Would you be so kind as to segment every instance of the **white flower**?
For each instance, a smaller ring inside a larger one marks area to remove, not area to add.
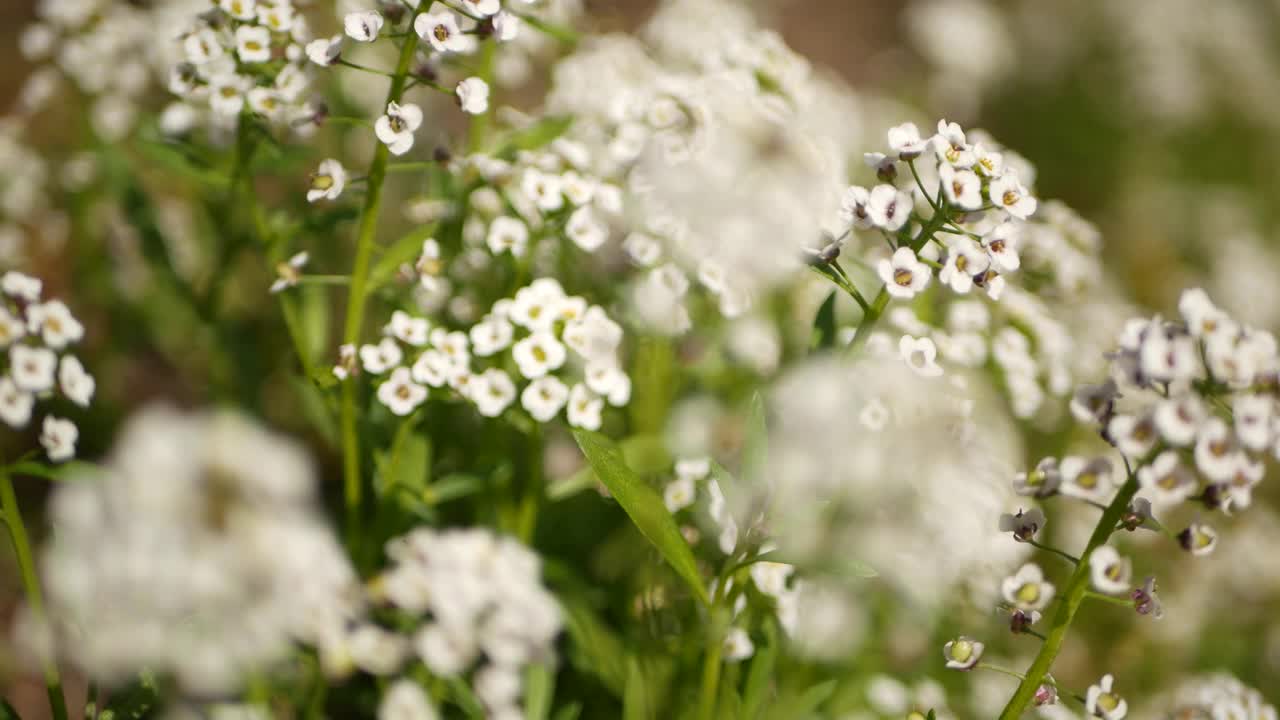
[[[1019,542],[1026,542],[1032,539],[1046,523],[1046,518],[1042,510],[1038,508],[1033,508],[1028,511],[1019,510],[1016,514],[1001,514],[998,527],[1001,532],[1011,532]]]
[[[891,260],[885,259],[880,260],[877,266],[877,273],[891,296],[902,299],[911,299],[928,285],[931,277],[930,268],[918,260],[911,248],[901,247],[896,250]]]
[[[481,415],[488,417],[496,417],[500,415],[515,401],[517,394],[516,388],[508,373],[496,368],[489,368],[473,378],[471,390],[469,397],[476,405]]]
[[[570,392],[568,387],[555,376],[546,375],[531,382],[521,394],[521,405],[536,420],[540,422],[547,422],[553,419],[567,403]]]
[[[903,359],[912,370],[924,377],[936,377],[942,374],[944,370],[936,363],[937,349],[933,341],[927,337],[915,338],[909,335],[903,335],[899,342],[899,352]]]
[[[564,295],[562,288],[553,280],[544,284],[540,280],[517,291],[510,305],[509,318],[513,323],[533,331],[550,330],[557,319],[556,310]],[[568,337],[568,328],[565,329],[566,341],[573,345]]]
[[[221,9],[234,18],[241,20],[252,20],[256,18],[257,13],[256,0],[219,0],[218,4]]]
[[[567,418],[571,425],[589,430],[599,430],[602,424],[603,399],[596,396],[583,384],[577,384],[571,389],[568,402]]]
[[[1151,416],[1136,417],[1132,415],[1115,415],[1109,422],[1107,426],[1107,433],[1119,451],[1130,458],[1139,459],[1145,456],[1155,445],[1159,437]]]
[[[222,57],[225,52],[217,34],[210,28],[204,27],[183,37],[183,49],[186,60],[196,65],[203,65]]]
[[[489,100],[490,90],[488,84],[482,79],[478,77],[469,77],[459,82],[456,87],[455,92],[459,105],[464,113],[476,115],[486,113],[489,107]]]
[[[356,347],[352,344],[343,344],[339,346],[338,353],[339,356],[337,364],[333,367],[333,375],[340,381],[346,380],[351,374],[357,370],[357,352]]]
[[[1044,609],[1055,596],[1055,587],[1045,580],[1042,569],[1036,563],[1026,563],[1014,575],[1006,578],[1002,584],[1002,594],[1006,602],[1027,613]]]
[[[511,344],[514,334],[514,327],[507,319],[496,315],[488,315],[470,329],[468,333],[474,353],[480,357],[489,357],[507,348]]]
[[[851,186],[845,192],[842,198],[840,214],[842,219],[856,229],[868,229],[874,227],[875,223],[869,214],[868,207],[870,200],[870,193],[865,187],[857,186]]]
[[[510,251],[512,255],[519,257],[523,255],[526,250],[529,234],[528,227],[521,221],[515,218],[503,215],[494,219],[490,224],[486,238],[486,243],[493,254],[499,254],[505,251]]]
[[[1065,495],[1100,503],[1106,502],[1110,495],[1114,482],[1114,469],[1110,460],[1100,457],[1089,460],[1076,456],[1063,457],[1060,467],[1062,479],[1061,492]]]
[[[287,2],[273,2],[265,7],[261,6],[257,9],[258,21],[277,33],[287,33],[294,29],[296,17],[293,7]]]
[[[66,355],[61,358],[58,374],[59,385],[63,394],[74,403],[83,407],[88,407],[96,389],[96,384],[94,379],[85,369],[79,360],[71,355]]]
[[[313,40],[306,45],[305,52],[311,62],[322,67],[330,66],[340,56],[344,40],[342,35],[335,35],[329,38],[321,38]]]
[[[787,582],[796,569],[792,564],[764,561],[751,564],[749,571],[750,577],[760,592],[778,599],[787,592]]]
[[[406,416],[410,414],[427,399],[428,393],[427,388],[414,382],[410,369],[405,367],[397,367],[386,381],[380,385],[377,391],[378,400],[386,406],[397,416]]]
[[[269,288],[269,293],[278,293],[288,288],[296,286],[301,279],[301,271],[309,261],[309,254],[304,251],[296,254],[286,261],[278,263],[276,267],[277,278]]]
[[[500,0],[461,0],[463,6],[468,8],[472,14],[483,17],[487,17],[497,14],[501,8]]]
[[[1212,481],[1223,482],[1231,479],[1236,472],[1236,446],[1231,432],[1227,424],[1217,417],[1210,417],[1200,427],[1194,451],[1196,465],[1200,472]]]
[[[0,291],[9,296],[31,303],[38,300],[42,290],[42,283],[40,279],[12,270],[4,273],[0,278]]]
[[[1113,677],[1110,673],[1103,676],[1099,683],[1089,687],[1086,700],[1086,710],[1090,715],[1107,720],[1123,720],[1127,714],[1127,702],[1121,697],[1113,692]]]
[[[320,163],[315,173],[312,174],[310,187],[307,192],[306,198],[308,202],[313,203],[321,199],[336,200],[344,190],[347,176],[345,169],[337,159],[326,159]]]
[[[711,459],[708,457],[699,457],[697,458],[681,458],[676,462],[674,467],[677,477],[684,479],[686,478],[695,481],[706,479],[710,475],[711,467]]]
[[[528,198],[541,210],[545,212],[554,212],[564,206],[564,199],[562,191],[562,179],[557,175],[542,172],[534,168],[529,168],[524,171],[521,180],[521,191]]]
[[[40,438],[40,442],[52,462],[63,462],[74,457],[75,453],[75,447],[78,437],[78,428],[70,421],[49,415],[44,418]]]
[[[629,377],[619,368],[611,362],[591,362],[584,371],[585,383],[593,392],[606,398],[611,405],[618,406],[624,406],[629,402],[631,391],[631,382]]]
[[[536,379],[561,367],[566,360],[567,352],[564,345],[549,331],[539,331],[515,343],[512,349],[512,355],[522,375],[529,379]]]
[[[83,326],[71,313],[65,304],[57,299],[43,303],[30,305],[26,312],[29,332],[40,334],[45,344],[51,348],[59,350],[64,348],[70,343],[78,342],[83,338],[84,330]]]
[[[561,337],[565,343],[586,361],[607,361],[612,359],[623,338],[622,328],[607,315],[603,309],[598,306],[590,306],[580,319],[567,322]]]
[[[1252,496],[1252,490],[1263,478],[1265,474],[1265,465],[1260,461],[1251,459],[1247,454],[1241,452],[1236,454],[1235,470],[1224,488],[1226,496],[1223,502],[1224,511],[1229,512],[1235,509],[1242,509],[1247,507],[1251,504]]]
[[[953,291],[963,294],[968,293],[974,285],[974,277],[985,272],[991,263],[989,255],[972,240],[966,237],[958,237],[949,244],[947,262],[939,274],[939,280],[950,287]]]
[[[0,419],[12,428],[17,429],[24,427],[30,420],[35,399],[31,393],[21,390],[9,376],[0,377]]]
[[[395,310],[392,315],[389,323],[384,330],[385,334],[394,337],[407,344],[416,347],[421,347],[427,344],[429,337],[430,324],[427,319],[414,317],[401,310]]]
[[[696,488],[693,478],[679,477],[666,485],[663,492],[664,505],[673,514],[693,504],[696,496]]]
[[[519,16],[509,12],[500,12],[493,16],[492,22],[494,33],[494,37],[500,42],[510,42],[518,37],[522,26],[522,22]]]
[[[622,247],[632,261],[643,267],[652,267],[662,258],[662,246],[660,242],[651,236],[640,232],[633,232],[626,237],[622,243]]]
[[[1203,403],[1197,395],[1189,394],[1178,397],[1160,400],[1156,405],[1153,416],[1154,423],[1162,439],[1168,444],[1180,447],[1184,447],[1194,442],[1200,424],[1206,413]]]
[[[1102,545],[1093,551],[1088,560],[1090,566],[1091,580],[1094,588],[1104,594],[1115,594],[1124,593],[1130,591],[1131,564],[1128,558],[1123,558],[1111,545]]]
[[[385,338],[376,345],[365,344],[358,350],[362,366],[366,372],[376,375],[381,374],[399,365],[403,358],[403,353],[398,344],[391,338]]]
[[[932,142],[936,153],[939,159],[952,166],[960,168],[969,168],[976,162],[976,156],[968,144],[965,133],[957,123],[947,121],[943,119],[938,121],[937,128],[937,134],[932,137]]]
[[[385,676],[397,673],[404,663],[409,651],[407,639],[398,633],[392,632],[370,623],[363,623],[350,632],[347,641],[347,649],[354,664],[363,671],[373,675]]]
[[[209,85],[209,105],[214,114],[226,118],[234,118],[243,110],[245,103],[245,94],[248,90],[249,82],[246,78],[234,73],[228,73],[211,79]]]
[[[1020,258],[1017,248],[1019,238],[1017,225],[1007,222],[999,225],[983,236],[982,243],[991,258],[992,264],[996,269],[1002,272],[1013,272],[1020,268]]]
[[[1189,333],[1198,338],[1216,334],[1225,330],[1229,332],[1233,330],[1235,325],[1226,313],[1215,306],[1203,289],[1199,288],[1185,289],[1179,299],[1179,312],[1186,323]]]
[[[1003,172],[1004,166],[1004,159],[1002,155],[985,147],[982,143],[975,143],[972,148],[975,158],[974,169],[989,178],[999,177]]]
[[[598,219],[590,207],[581,207],[574,211],[565,226],[565,233],[577,246],[588,252],[593,252],[601,247],[608,238],[608,227]]]
[[[1236,436],[1242,445],[1250,450],[1261,451],[1272,444],[1272,418],[1274,414],[1274,401],[1270,397],[1252,394],[1236,395],[1232,404]]]
[[[377,720],[436,720],[438,715],[427,694],[417,682],[407,678],[400,678],[390,685],[380,701],[377,713]]]
[[[421,124],[423,117],[421,109],[416,105],[409,103],[401,105],[393,101],[388,104],[385,114],[375,122],[375,133],[379,140],[387,145],[392,154],[403,155],[411,149],[414,143],[414,132]]]
[[[890,232],[895,232],[905,225],[912,212],[912,202],[909,195],[888,184],[882,184],[875,187],[870,193],[868,200],[866,211],[873,224]]]
[[[415,381],[434,387],[443,387],[448,381],[456,366],[447,355],[435,349],[428,349],[421,354],[411,368],[412,375]]]
[[[260,63],[269,61],[271,57],[271,34],[269,28],[258,26],[241,25],[235,32],[236,47],[237,55],[243,63]]]
[[[723,657],[726,662],[740,662],[751,657],[754,652],[754,646],[747,632],[741,628],[733,627],[726,634],[723,640]]]
[[[1139,351],[1139,366],[1143,375],[1152,380],[1167,382],[1192,379],[1201,366],[1196,342],[1188,335],[1179,334],[1172,337],[1163,332],[1148,332],[1142,342]]]
[[[459,52],[467,49],[470,43],[465,35],[460,31],[456,18],[453,13],[445,9],[437,13],[428,13],[420,15],[414,20],[414,30],[423,39],[427,40],[432,47],[439,52]]]
[[[1216,547],[1218,536],[1216,531],[1211,527],[1197,521],[1192,523],[1178,535],[1179,542],[1185,550],[1196,556],[1204,556],[1212,553]]]
[[[983,201],[981,189],[982,181],[972,170],[958,169],[949,164],[944,164],[939,169],[939,178],[948,202],[953,206],[966,210],[977,210],[982,207]]]
[[[1141,615],[1151,615],[1156,621],[1164,618],[1164,608],[1157,595],[1156,583],[1154,576],[1149,576],[1142,587],[1134,589],[1130,596],[1134,603],[1135,611]]]
[[[27,331],[26,326],[22,319],[14,315],[2,305],[0,305],[0,348],[6,347],[25,336]]]
[[[1193,473],[1181,463],[1177,451],[1164,451],[1150,464],[1138,469],[1137,476],[1141,486],[1150,490],[1152,494],[1151,499],[1158,504],[1173,504],[1184,501],[1193,495],[1197,488],[1197,482]]]
[[[344,31],[347,36],[359,42],[373,42],[377,38],[385,22],[379,13],[372,11],[367,12],[356,12],[348,13],[344,18]]]
[[[928,145],[928,139],[921,138],[920,131],[915,124],[908,122],[888,129],[888,142],[890,149],[897,153],[901,159],[908,160],[920,156]]]
[[[431,333],[431,344],[439,350],[455,365],[464,366],[468,363],[470,356],[468,335],[460,331],[450,332],[443,328],[436,328]]]
[[[944,656],[947,668],[959,670],[970,670],[979,662],[985,648],[983,643],[964,636],[960,636],[944,645]]]
[[[1037,201],[1020,182],[1014,173],[1008,172],[1001,177],[991,181],[988,192],[991,202],[998,207],[1002,208],[1012,216],[1024,220],[1031,216],[1037,208]]]
[[[23,345],[14,345],[10,350],[10,370],[13,381],[19,389],[33,393],[39,393],[52,389],[54,385],[57,356],[53,351],[46,348]]]

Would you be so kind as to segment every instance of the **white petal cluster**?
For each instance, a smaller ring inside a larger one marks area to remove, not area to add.
[[[85,328],[73,315],[65,303],[57,299],[42,300],[43,283],[37,278],[13,270],[0,275],[0,361],[0,421],[14,429],[24,429],[33,419],[40,401],[61,397],[82,408],[89,407],[96,390],[96,382],[78,358],[69,352],[69,347],[83,340]],[[42,422],[39,440],[48,458],[54,462],[63,462],[74,457],[79,434],[76,425],[68,419],[46,415]]]
[[[392,565],[373,583],[377,598],[413,618],[415,626],[410,632],[412,651],[436,677],[468,677],[489,717],[523,717],[519,709],[525,664],[554,660],[554,643],[563,623],[558,603],[542,584],[539,557],[517,542],[483,529],[441,531],[423,527],[388,542],[387,553]]]
[[[1158,712],[1175,717],[1185,717],[1238,718],[1242,720],[1274,720],[1277,716],[1277,708],[1258,691],[1227,674],[1214,674],[1187,679],[1172,694],[1172,698],[1159,705]]]
[[[314,468],[300,447],[243,417],[226,413],[190,414],[155,407],[131,419],[103,470],[59,486],[51,504],[51,523],[57,530],[55,542],[43,554],[43,568],[52,614],[67,621],[70,635],[59,638],[59,648],[91,677],[106,682],[124,681],[143,669],[172,675],[187,692],[213,694],[235,691],[250,676],[290,657],[298,641],[321,648],[341,635],[360,608],[358,579],[323,521],[316,498]]]

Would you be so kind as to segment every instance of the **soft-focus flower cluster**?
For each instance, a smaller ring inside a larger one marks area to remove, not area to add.
[[[550,422],[563,410],[570,425],[593,430],[601,428],[605,405],[624,406],[630,401],[631,381],[618,362],[623,330],[600,306],[589,305],[583,297],[567,295],[556,279],[541,278],[494,304],[489,313],[466,331],[432,327],[427,319],[396,310],[380,342],[359,348],[361,367],[368,375],[384,376],[377,390],[378,399],[396,415],[408,416],[427,400],[430,389],[449,389],[473,403],[483,416],[498,417],[518,401],[525,411],[537,422]],[[345,365],[334,370],[345,376]]]
[[[289,658],[298,642],[321,647],[341,637],[361,606],[358,579],[318,511],[313,467],[300,447],[240,416],[225,413],[189,414],[156,407],[131,420],[105,467],[59,487],[51,504],[51,521],[58,534],[44,554],[43,571],[55,624],[55,647],[95,679],[116,683],[145,668],[173,679],[187,692],[200,695],[234,692],[247,678]]]
[[[1246,720],[1275,720],[1278,710],[1259,692],[1227,674],[1213,674],[1187,679],[1172,694],[1172,698],[1156,704],[1155,710],[1174,718],[1226,718]]]
[[[32,421],[40,401],[54,402],[60,398],[82,408],[88,407],[96,391],[96,382],[81,361],[68,350],[84,338],[84,327],[61,300],[42,298],[42,280],[10,270],[0,276],[0,348],[5,354],[0,366],[0,420],[13,429],[22,429]],[[41,425],[40,442],[51,462],[62,462],[74,458],[79,435],[78,427],[71,421],[53,414],[46,414]]]
[[[563,624],[556,599],[542,586],[540,558],[512,539],[500,537],[485,529],[439,531],[421,527],[389,542],[386,550],[392,566],[371,583],[375,601],[388,605],[413,618],[415,625],[402,634],[369,626],[367,630],[383,650],[376,666],[368,669],[377,674],[395,674],[412,654],[437,678],[469,677],[488,717],[503,720],[525,717],[519,703],[523,694],[523,667],[533,662],[554,662],[554,642]]]

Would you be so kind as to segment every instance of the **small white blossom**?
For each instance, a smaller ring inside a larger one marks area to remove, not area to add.
[[[377,713],[377,720],[436,720],[438,715],[427,694],[417,682],[407,678],[400,678],[390,685],[380,701]]]
[[[896,232],[905,225],[911,214],[912,208],[912,202],[909,195],[888,184],[883,184],[875,187],[870,193],[866,208],[867,214],[875,226],[891,232]]]
[[[384,20],[379,13],[372,11],[366,12],[356,12],[348,13],[344,18],[344,30],[346,35],[357,42],[372,42],[376,40],[384,24]]]
[[[1130,458],[1142,458],[1153,449],[1159,438],[1151,416],[1115,415],[1107,425],[1107,432],[1119,451]]]
[[[567,415],[569,423],[573,426],[591,430],[599,430],[603,420],[602,415],[604,400],[596,396],[583,384],[577,384],[572,387],[569,395]]]
[[[1110,460],[1100,457],[1089,460],[1075,456],[1063,457],[1060,466],[1062,484],[1059,490],[1065,495],[1103,504],[1109,498],[1114,486],[1114,469]]]
[[[243,63],[260,63],[269,61],[271,57],[271,34],[267,27],[243,25],[236,29],[235,37],[237,55]]]
[[[876,225],[870,214],[868,208],[870,201],[870,193],[865,187],[857,186],[851,186],[844,192],[840,211],[842,219],[856,229],[870,229]]]
[[[593,252],[600,248],[608,238],[608,228],[595,215],[590,207],[581,207],[571,215],[565,227],[565,233],[577,246],[588,252]]]
[[[480,357],[489,357],[505,349],[511,345],[514,334],[514,327],[506,318],[495,315],[488,315],[470,329],[468,333],[474,353]]]
[[[529,379],[536,379],[560,368],[564,363],[567,357],[566,347],[549,332],[544,331],[533,334],[515,343],[512,349],[512,355],[522,375]]]
[[[268,289],[270,293],[278,293],[295,286],[300,282],[302,276],[301,272],[309,260],[309,254],[304,251],[294,255],[286,261],[276,264],[277,278]]]
[[[493,254],[499,254],[505,251],[510,251],[512,255],[519,257],[525,253],[529,236],[529,229],[521,220],[508,216],[501,216],[494,219],[490,224],[486,238],[486,243]]]
[[[527,168],[521,178],[521,191],[528,198],[541,210],[545,212],[553,212],[560,209],[564,204],[561,178],[557,175],[542,172],[534,168]]]
[[[555,376],[547,375],[532,381],[521,394],[521,405],[534,419],[540,422],[547,422],[555,418],[568,401],[570,392],[568,387]]]
[[[903,359],[912,370],[923,377],[936,377],[942,374],[944,370],[936,363],[937,349],[933,341],[927,337],[915,338],[909,335],[903,335],[899,342],[899,352]]]
[[[999,531],[1004,532],[1011,532],[1017,541],[1026,542],[1032,539],[1045,524],[1046,518],[1043,512],[1038,508],[1033,508],[1028,511],[1019,510],[1016,514],[1002,514],[999,520]]]
[[[928,139],[921,137],[918,127],[914,124],[909,122],[888,129],[888,143],[891,150],[897,153],[900,159],[907,160],[917,157],[928,147]]]
[[[396,416],[406,416],[410,414],[427,399],[428,393],[427,388],[415,383],[410,369],[405,367],[397,367],[386,381],[379,386],[377,393],[378,400],[392,411]]]
[[[68,344],[78,342],[84,337],[84,327],[71,313],[67,306],[59,300],[51,300],[44,303],[33,304],[28,307],[26,312],[29,332],[39,334],[46,345],[57,350],[65,348]]]
[[[1126,717],[1128,708],[1126,700],[1113,691],[1113,675],[1107,674],[1102,677],[1099,683],[1089,687],[1086,699],[1086,712],[1093,716],[1108,720],[1122,720]]]
[[[426,318],[414,317],[401,310],[395,310],[392,315],[389,323],[384,329],[385,334],[398,339],[408,345],[416,347],[422,347],[428,343],[430,326],[429,322]]]
[[[959,670],[970,670],[978,663],[982,656],[985,647],[984,643],[972,639],[965,636],[961,636],[946,643],[943,649],[947,668]]]
[[[978,210],[983,206],[982,187],[982,182],[978,175],[971,170],[965,169],[957,169],[949,164],[944,164],[939,169],[939,178],[945,195],[950,205],[965,210]]]
[[[10,350],[10,371],[13,381],[20,390],[33,393],[41,393],[53,388],[57,363],[57,356],[53,351],[43,347],[34,347],[26,345],[14,345]]]
[[[959,168],[970,168],[976,161],[976,156],[967,141],[965,133],[957,123],[947,121],[943,119],[938,121],[937,132],[931,139],[938,158],[945,164]]]
[[[55,463],[69,460],[75,456],[75,445],[78,439],[78,429],[70,420],[62,419],[49,415],[44,418],[40,438],[40,442],[50,460]]]
[[[95,380],[85,369],[81,362],[75,357],[71,355],[64,355],[60,362],[58,374],[59,386],[63,394],[74,403],[83,407],[88,407],[94,394],[96,387]]]
[[[422,38],[428,41],[432,48],[439,52],[457,52],[466,50],[469,46],[469,42],[466,36],[460,31],[455,15],[446,9],[439,12],[419,15],[414,22],[414,30]]]
[[[754,646],[747,632],[740,628],[734,627],[729,629],[723,640],[723,657],[725,662],[740,662],[749,658],[754,654]]]
[[[1196,556],[1204,556],[1210,554],[1216,548],[1218,537],[1217,532],[1211,527],[1197,521],[1192,523],[1178,535],[1179,542],[1185,550]]]
[[[986,272],[991,263],[989,255],[972,240],[966,237],[960,237],[953,241],[948,248],[947,262],[939,274],[939,280],[956,292],[962,294],[968,293],[974,285],[974,277]]]
[[[1131,564],[1128,558],[1124,558],[1111,545],[1102,545],[1094,550],[1088,559],[1093,587],[1101,593],[1113,595],[1130,591],[1131,575]]]
[[[380,141],[385,144],[393,155],[403,155],[411,149],[414,143],[414,133],[422,123],[423,115],[421,109],[416,105],[409,103],[402,105],[393,101],[387,105],[386,113],[375,122],[375,133]]]
[[[38,300],[42,291],[42,280],[16,271],[9,270],[0,277],[0,291],[9,296],[31,303]]]
[[[315,173],[312,174],[310,187],[307,192],[306,198],[309,203],[313,203],[321,199],[336,200],[343,192],[347,177],[346,171],[342,164],[336,159],[326,159],[320,163]]]
[[[1194,450],[1195,465],[1203,475],[1213,481],[1222,482],[1230,480],[1236,472],[1236,445],[1231,431],[1224,421],[1216,417],[1210,417],[1200,427]]]
[[[877,265],[877,273],[890,295],[900,299],[910,299],[927,287],[932,275],[929,267],[917,259],[916,254],[909,248],[903,247],[897,249],[891,259],[881,259]]]
[[[219,0],[218,4],[220,8],[233,18],[240,20],[252,20],[256,18],[257,14],[257,4],[256,0]]]
[[[305,50],[306,55],[311,62],[322,67],[329,66],[338,59],[341,53],[344,41],[342,35],[335,35],[329,38],[321,38],[313,40],[306,45]]]
[[[1055,586],[1046,581],[1042,569],[1036,563],[1026,563],[1013,575],[1003,580],[1001,592],[1006,602],[1025,612],[1039,611],[1048,606],[1055,594]]]
[[[1058,491],[1062,481],[1062,475],[1056,459],[1051,457],[1045,457],[1030,471],[1022,471],[1017,473],[1014,480],[1014,489],[1017,494],[1026,496],[1045,497],[1052,495]]]
[[[1016,175],[1012,173],[1008,173],[990,182],[988,194],[992,203],[998,207],[1002,208],[1012,216],[1021,220],[1025,220],[1033,214],[1037,207],[1037,201],[1019,181]]]
[[[459,82],[456,88],[455,93],[460,107],[464,113],[476,115],[488,112],[490,90],[488,84],[482,79],[478,77],[469,77]]]
[[[1138,469],[1137,474],[1140,485],[1151,492],[1151,499],[1159,505],[1175,504],[1184,501],[1193,495],[1197,488],[1197,482],[1193,473],[1181,463],[1178,454],[1174,451],[1164,451],[1149,464]]]
[[[385,338],[376,345],[363,345],[359,350],[359,355],[363,369],[370,374],[377,375],[384,373],[400,364],[403,358],[403,353],[398,344],[391,338]]]
[[[0,377],[0,419],[12,428],[17,429],[24,427],[30,421],[35,400],[31,393],[21,390],[9,376]]]
[[[497,368],[489,368],[473,378],[471,391],[469,397],[475,403],[481,415],[488,417],[496,417],[500,415],[515,401],[517,394],[515,385],[507,373]]]
[[[6,347],[25,336],[27,331],[26,325],[21,318],[17,317],[2,305],[0,305],[0,348]]]
[[[1174,398],[1163,399],[1157,403],[1153,415],[1153,420],[1162,440],[1169,445],[1184,447],[1194,442],[1200,425],[1206,414],[1203,403],[1196,395],[1189,394]]]
[[[1000,272],[1013,272],[1020,268],[1020,257],[1017,249],[1018,243],[1018,227],[1011,223],[1002,223],[983,236],[982,243],[990,256],[992,266]]]

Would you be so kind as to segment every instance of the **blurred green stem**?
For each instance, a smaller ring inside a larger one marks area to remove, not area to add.
[[[36,624],[42,631],[48,629],[48,621],[27,532],[20,511],[11,476],[7,468],[0,468],[0,505],[14,548],[24,592]],[[57,720],[67,720],[68,712],[56,663],[52,656],[42,659],[44,677],[53,718]]]
[[[1043,682],[1061,648],[1062,644],[1079,607],[1089,593],[1090,577],[1089,559],[1094,551],[1109,540],[1119,521],[1138,489],[1136,474],[1131,471],[1125,484],[1101,516],[1073,573],[1069,579],[1058,603],[1052,626],[1046,636],[1039,652],[1016,691],[1000,715],[998,720],[1018,720],[1032,701],[1036,691]]]
[[[344,329],[344,343],[353,345],[359,342],[363,324],[371,259],[376,246],[375,239],[384,183],[389,159],[389,148],[379,141],[368,176],[368,187],[360,219]],[[357,425],[357,382],[349,380],[342,383],[341,402],[341,432],[343,451],[344,491],[349,537],[359,537],[362,491],[359,435]],[[412,33],[405,39],[394,75],[391,79],[386,104],[400,100],[419,40],[417,33]],[[410,27],[420,10],[415,10],[408,20]]]

